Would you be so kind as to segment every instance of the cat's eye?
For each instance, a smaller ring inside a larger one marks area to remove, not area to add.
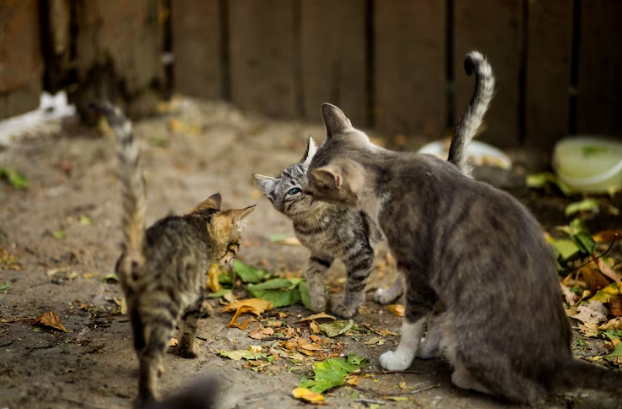
[[[300,188],[294,187],[296,188],[293,188],[288,191],[288,195],[294,195],[300,193],[302,190]]]

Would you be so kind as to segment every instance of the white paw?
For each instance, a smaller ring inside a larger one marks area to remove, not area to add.
[[[390,371],[400,371],[408,369],[408,368],[412,362],[412,358],[408,359],[393,351],[387,351],[380,356],[379,360],[381,365],[383,369]]]
[[[384,305],[390,303],[392,300],[392,298],[389,290],[388,290],[381,288],[377,289],[373,296],[373,299],[376,303]]]

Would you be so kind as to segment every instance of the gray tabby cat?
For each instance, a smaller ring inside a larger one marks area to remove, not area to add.
[[[354,128],[340,109],[326,103],[322,108],[327,135],[326,142],[318,149],[309,168],[309,182],[306,192],[317,200],[345,204],[353,209],[377,209],[374,213],[406,282],[406,303],[400,343],[395,351],[386,351],[380,358],[380,365],[387,370],[406,370],[416,357],[429,358],[444,350],[453,368],[452,381],[456,386],[534,405],[551,392],[574,388],[591,388],[622,394],[622,372],[608,370],[572,359],[570,346],[572,334],[562,303],[553,257],[537,221],[516,199],[504,192],[465,176],[457,167],[429,155],[393,152],[373,145],[366,134]],[[466,56],[467,68],[482,58],[477,52]],[[426,324],[426,317],[430,317],[427,326],[427,337],[421,343]]]
[[[221,194],[214,194],[194,208],[190,213],[184,216],[168,216],[158,221],[145,231],[146,196],[144,179],[141,171],[138,149],[134,142],[131,126],[119,109],[107,104],[94,104],[94,108],[104,113],[116,136],[124,210],[122,228],[124,236],[123,252],[116,264],[116,271],[122,286],[134,335],[134,346],[140,362],[139,377],[139,402],[148,403],[158,399],[157,378],[164,372],[161,363],[178,320],[182,319],[182,328],[177,353],[184,358],[197,358],[200,352],[195,342],[198,319],[203,298],[202,294],[205,273],[213,263],[229,263],[239,250],[242,220],[254,210],[254,205],[244,209],[221,211]]]
[[[363,210],[352,210],[343,204],[319,202],[301,191],[307,184],[307,170],[317,149],[313,139],[309,138],[306,150],[301,160],[287,168],[276,178],[257,174],[252,175],[254,183],[272,203],[274,208],[292,220],[295,233],[300,242],[312,252],[304,275],[308,282],[312,307],[316,311],[325,311],[327,304],[323,275],[335,259],[341,259],[345,264],[347,272],[347,280],[343,300],[332,307],[332,313],[346,319],[354,316],[365,298],[365,288],[374,260],[374,244],[381,240],[381,235],[374,221]],[[490,64],[479,54],[474,54],[472,60],[466,67],[468,74],[475,72],[476,86],[474,94],[457,128],[451,144],[448,161],[455,164],[464,174],[471,175],[471,170],[467,162],[466,148],[472,139],[480,125],[494,93],[494,78]],[[403,280],[399,277],[388,290],[380,289],[374,294],[374,301],[384,305],[394,302],[403,294]]]

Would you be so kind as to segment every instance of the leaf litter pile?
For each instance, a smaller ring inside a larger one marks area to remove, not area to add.
[[[221,313],[233,313],[227,328],[234,327],[244,331],[254,342],[245,349],[216,351],[219,356],[243,363],[243,368],[262,374],[273,375],[286,371],[300,375],[299,386],[291,392],[293,397],[314,404],[326,404],[325,392],[344,385],[357,389],[360,393],[384,396],[384,392],[361,389],[357,384],[361,378],[373,379],[378,373],[366,372],[367,358],[343,353],[346,343],[354,341],[370,348],[384,345],[388,337],[396,342],[398,334],[387,329],[376,328],[366,324],[357,325],[353,320],[340,320],[324,312],[305,316],[275,309],[301,303],[310,310],[307,281],[290,275],[280,276],[245,264],[235,259],[233,271],[225,272],[213,265],[208,274],[208,297],[219,299]],[[245,284],[245,290],[251,298],[239,299],[232,292],[236,279]],[[397,315],[401,312],[393,306],[391,311]],[[385,397],[390,400],[400,400],[397,396]],[[402,395],[410,394],[406,390]],[[405,395],[402,400],[409,400]]]

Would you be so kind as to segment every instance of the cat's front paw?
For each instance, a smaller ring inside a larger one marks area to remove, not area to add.
[[[184,358],[196,358],[200,356],[200,348],[196,342],[192,342],[190,343],[180,343],[178,347],[177,354]]]
[[[310,300],[311,302],[311,309],[315,312],[322,312],[326,311],[327,307],[327,298],[325,297],[315,297]]]
[[[408,359],[400,354],[393,351],[387,351],[381,355],[379,359],[381,367],[386,370],[391,371],[400,371],[405,370],[409,368],[412,362],[412,358]]]
[[[331,308],[331,312],[335,315],[342,318],[347,319],[349,319],[356,315],[358,308],[349,307],[341,303],[339,303]]]
[[[379,288],[374,292],[373,297],[373,301],[379,304],[384,305],[390,304],[395,302],[400,298],[402,294],[396,294],[389,289],[385,289]]]

